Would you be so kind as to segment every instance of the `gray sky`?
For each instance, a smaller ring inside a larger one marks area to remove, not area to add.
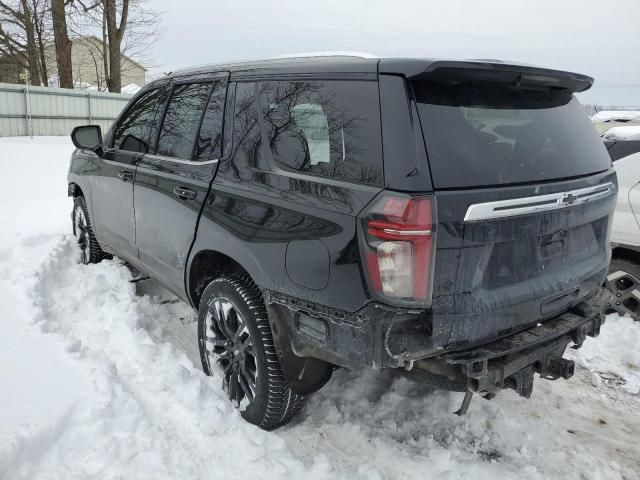
[[[152,50],[155,65],[151,69],[152,75],[182,67],[238,59],[267,57],[281,54],[314,51],[353,50],[373,53],[380,56],[407,56],[473,58],[496,58],[530,63],[589,74],[596,79],[595,88],[582,100],[610,104],[640,105],[640,0],[394,0],[339,0],[308,1],[236,0],[232,1],[198,0],[150,0],[153,7],[163,11],[162,22],[164,32]]]

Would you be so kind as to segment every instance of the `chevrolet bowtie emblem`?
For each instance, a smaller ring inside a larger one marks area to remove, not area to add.
[[[572,205],[577,200],[577,196],[571,193],[569,193],[562,199],[562,203],[566,205]]]

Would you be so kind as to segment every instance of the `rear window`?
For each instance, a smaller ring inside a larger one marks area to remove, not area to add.
[[[415,82],[414,89],[435,188],[448,188],[523,183],[580,176],[605,170],[610,167],[610,160],[603,143],[579,102],[570,93],[544,90],[526,90],[500,85],[451,85],[433,82]]]

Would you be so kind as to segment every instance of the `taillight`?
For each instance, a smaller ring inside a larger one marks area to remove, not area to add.
[[[431,196],[413,196],[393,193],[382,196],[368,209],[363,218],[363,226],[365,243],[364,248],[370,286],[378,295],[414,304],[429,305],[431,301],[431,280],[435,240],[435,198]]]

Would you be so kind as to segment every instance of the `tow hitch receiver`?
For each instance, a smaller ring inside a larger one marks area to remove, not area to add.
[[[465,414],[474,392],[490,399],[500,390],[507,388],[515,390],[519,395],[528,398],[532,395],[535,373],[539,374],[541,378],[552,380],[560,378],[569,379],[574,375],[575,363],[562,357],[567,347],[572,341],[575,348],[579,348],[587,336],[597,337],[604,319],[604,310],[611,297],[611,292],[602,288],[582,303],[569,311],[534,327],[509,337],[469,350],[443,354],[436,360],[448,365],[449,371],[457,371],[456,385],[466,385],[466,395],[458,414]]]
[[[574,374],[575,365],[574,361],[561,358],[553,358],[549,360],[548,371],[553,378],[560,378],[567,379],[571,378]]]

